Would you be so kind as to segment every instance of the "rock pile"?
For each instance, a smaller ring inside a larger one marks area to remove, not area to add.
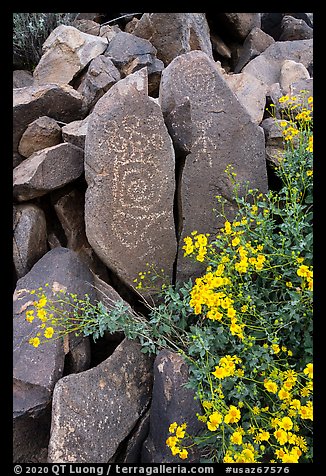
[[[43,45],[43,55],[33,73],[17,70],[13,75],[14,257],[15,280],[14,310],[14,461],[19,462],[164,462],[178,462],[166,448],[167,428],[174,419],[187,420],[192,433],[198,432],[198,422],[190,417],[201,411],[192,394],[182,386],[187,381],[187,366],[181,357],[169,351],[162,351],[154,361],[140,352],[139,344],[126,340],[122,334],[104,338],[105,355],[99,362],[95,357],[97,347],[86,338],[74,337],[36,349],[28,344],[28,335],[34,329],[23,320],[29,297],[23,292],[50,283],[48,294],[53,283],[81,296],[88,293],[93,301],[103,298],[103,289],[113,300],[126,299],[132,307],[139,299],[133,289],[134,280],[147,262],[162,270],[171,282],[197,277],[202,267],[183,259],[183,238],[194,230],[214,234],[223,224],[213,211],[217,206],[215,195],[221,195],[227,199],[226,211],[231,220],[234,209],[232,186],[224,172],[227,165],[232,165],[239,181],[265,193],[268,189],[269,165],[282,150],[281,140],[265,108],[284,94],[295,94],[304,89],[312,93],[313,49],[311,14],[284,13],[145,13],[113,26],[101,23],[103,14],[80,14],[75,26],[58,26]],[[193,451],[188,461],[198,462],[201,456]]]

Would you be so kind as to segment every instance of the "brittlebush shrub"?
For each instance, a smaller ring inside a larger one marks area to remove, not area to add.
[[[43,288],[31,293],[38,295],[33,308],[27,311],[27,320],[40,319],[39,331],[29,342],[36,347],[48,339],[59,338],[72,331],[100,337],[106,331],[124,330],[126,337],[141,341],[143,352],[155,352],[167,346],[181,353],[189,365],[189,387],[194,389],[196,397],[201,403],[202,412],[196,416],[202,423],[202,431],[196,435],[187,434],[187,422],[170,422],[166,442],[172,453],[186,461],[190,446],[198,445],[204,462],[245,463],[274,462],[291,463],[312,461],[313,379],[312,346],[313,277],[312,258],[312,211],[313,171],[312,98],[303,96],[301,103],[296,98],[282,97],[280,103],[283,119],[277,122],[283,133],[285,149],[276,160],[275,171],[282,185],[279,191],[269,191],[265,194],[247,187],[245,194],[240,197],[236,174],[230,166],[225,170],[234,185],[234,198],[238,208],[232,222],[224,215],[224,225],[214,237],[194,231],[184,241],[184,255],[205,264],[205,272],[193,282],[162,285],[159,304],[150,307],[146,318],[136,313],[121,302],[113,303],[110,309],[100,302],[92,304],[89,299],[61,292],[49,301]],[[139,292],[146,287],[146,281],[154,274],[147,271],[137,277]],[[224,199],[218,196],[220,215],[224,214]]]
[[[15,68],[26,69],[32,71],[38,63],[42,55],[42,45],[54,29],[61,24],[67,25],[71,25],[79,13],[13,13],[13,63]]]

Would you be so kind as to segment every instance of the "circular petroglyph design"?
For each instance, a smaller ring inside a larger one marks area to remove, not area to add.
[[[112,186],[110,200],[110,206],[112,210],[111,221],[111,227],[113,235],[128,248],[134,248],[149,238],[148,229],[156,225],[159,220],[164,222],[166,194],[169,178],[165,170],[166,165],[162,159],[166,145],[166,141],[161,133],[157,133],[158,127],[157,118],[149,116],[141,119],[135,115],[129,115],[118,122],[110,121],[107,130],[106,146],[111,157],[108,173]]]

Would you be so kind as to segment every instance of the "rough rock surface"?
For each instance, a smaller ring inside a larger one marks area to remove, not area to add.
[[[18,278],[20,278],[25,275],[40,258],[48,251],[47,240],[46,218],[43,210],[34,204],[19,205],[14,207],[14,218],[13,223],[14,227],[13,244],[13,257],[16,274]]]
[[[13,88],[19,88],[31,86],[33,83],[33,78],[32,73],[26,70],[14,70],[13,73]]]
[[[84,206],[85,198],[83,193],[77,189],[73,188],[68,190],[64,188],[56,191],[51,194],[51,202],[64,232],[66,239],[66,247],[76,252],[79,257],[90,269],[92,271],[103,277],[107,277],[106,267],[99,259],[96,255],[88,242],[85,231],[84,212]]]
[[[249,114],[252,121],[259,125],[263,118],[265,112],[266,100],[266,95],[269,87],[263,82],[255,77],[252,76],[244,72],[243,73],[226,75],[224,77],[232,90]]]
[[[177,56],[192,50],[202,50],[212,58],[212,46],[210,40],[209,29],[205,15],[202,13],[144,13],[134,29],[132,34],[146,39],[150,41],[157,51],[157,57],[167,65]]]
[[[188,96],[190,103],[190,116],[183,120],[189,127],[188,136],[192,136],[191,153],[186,157],[182,177],[180,203],[182,226],[177,267],[177,278],[187,279],[201,268],[188,259],[183,259],[182,240],[194,230],[199,230],[203,233],[216,233],[218,228],[224,225],[223,219],[217,218],[213,210],[218,205],[214,196],[221,195],[229,201],[225,211],[230,217],[233,212],[233,187],[225,173],[226,166],[232,165],[240,183],[249,182],[253,188],[257,188],[264,192],[267,188],[264,135],[262,129],[251,121],[249,114],[240,103],[215,65],[204,52],[195,51],[177,57],[163,72],[161,84],[160,97],[163,112],[167,122],[171,110],[184,103],[184,98]],[[168,128],[173,137],[174,126],[172,122]]]
[[[288,41],[309,39],[313,39],[313,30],[304,20],[295,18],[289,15],[285,15],[282,20],[281,25],[281,33],[279,41]]]
[[[63,143],[55,146],[43,149],[35,153],[16,167],[13,172],[14,184],[13,192],[15,198],[19,201],[23,201],[44,195],[50,191],[59,188],[76,179],[81,175],[84,169],[83,158],[83,150],[69,143]]]
[[[60,25],[53,30],[43,45],[42,49],[44,53],[35,69],[33,74],[34,80],[41,84],[68,84],[91,60],[105,51],[108,45],[107,40],[97,36],[87,34],[71,26]]]
[[[282,20],[285,15],[291,16],[291,17],[299,19],[304,20],[307,25],[312,28],[313,26],[313,14],[311,13],[261,13],[261,21],[262,25],[261,27],[264,31],[270,35],[277,41],[279,41],[282,31]]]
[[[263,129],[265,134],[266,148],[266,159],[267,163],[278,166],[279,162],[279,158],[283,157],[285,152],[284,141],[282,131],[283,129],[280,124],[281,120],[276,120],[271,117],[263,120],[261,125]]]
[[[171,140],[165,127],[161,110],[154,100],[147,96],[147,78],[146,67],[118,82],[97,102],[88,125],[85,148],[85,175],[88,185],[85,201],[85,212],[86,232],[89,242],[102,261],[117,274],[127,285],[134,285],[133,281],[144,268],[146,262],[151,263],[159,269],[163,268],[168,276],[172,276],[172,269],[176,251],[176,243],[173,214],[173,201],[175,184],[174,171],[174,153]]]
[[[142,455],[142,463],[173,463],[180,462],[179,456],[173,456],[170,451],[165,442],[169,435],[168,430],[170,424],[174,422],[181,424],[187,422],[187,432],[195,436],[203,427],[196,417],[196,413],[201,413],[201,405],[195,400],[193,391],[184,387],[188,380],[188,367],[183,358],[179,355],[168,350],[163,350],[157,356],[154,363],[154,380],[152,401],[150,409],[150,428],[149,435],[143,446]],[[199,453],[195,450],[190,448],[187,462],[199,462]]]
[[[261,24],[261,18],[260,13],[218,13],[217,18],[221,24],[225,29],[230,36],[235,40],[241,41],[245,40],[245,39],[252,29],[256,27],[260,28]]]
[[[64,377],[56,384],[53,397],[51,435],[49,446],[48,461],[52,463],[106,463],[116,452],[120,444],[128,435],[146,409],[151,395],[152,375],[151,371],[152,360],[140,352],[139,344],[125,339],[116,349],[110,357],[96,367],[84,372]]]
[[[313,62],[313,51],[312,44],[313,40],[303,40],[276,42],[271,45],[262,53],[247,64],[242,71],[250,74],[261,80],[270,86],[280,81],[280,73],[282,65],[285,60],[292,60],[303,64],[307,69]]]
[[[246,64],[265,50],[269,46],[275,41],[271,36],[264,32],[258,27],[254,27],[247,36],[239,53],[239,58],[235,66],[234,71],[235,73],[239,73]]]
[[[121,67],[125,66],[137,57],[141,57],[147,55],[156,56],[156,50],[152,44],[146,39],[140,38],[134,35],[124,32],[120,32],[116,34],[110,42],[108,47],[105,53],[105,56],[109,57],[117,67],[121,68]]]
[[[51,295],[53,287],[56,289],[61,288],[82,296],[87,292],[92,300],[96,295],[91,285],[92,281],[92,275],[88,269],[78,258],[74,252],[64,248],[55,248],[44,255],[22,279],[18,280],[14,295],[13,310],[14,314],[13,323],[13,376],[14,380],[13,397],[14,427],[14,440],[16,444],[14,448],[14,461],[29,458],[37,449],[42,448],[45,440],[48,436],[45,429],[49,427],[50,414],[48,412],[54,386],[57,380],[62,376],[64,365],[65,354],[72,353],[76,347],[86,345],[87,339],[72,337],[63,344],[62,340],[50,340],[45,344],[35,348],[28,343],[29,337],[34,337],[36,333],[37,319],[30,323],[25,320],[25,313],[33,301],[33,296],[29,294],[28,290],[37,289],[42,286],[46,295]],[[85,370],[89,364],[89,354],[88,358],[80,360],[78,371]],[[44,428],[40,440],[35,422],[40,418],[40,431]],[[49,288],[44,287],[45,283],[49,283]]]
[[[61,142],[61,128],[55,120],[46,116],[42,116],[37,119],[28,125],[19,142],[18,151],[23,157],[30,157],[33,153],[42,149],[56,145]]]
[[[282,65],[280,73],[280,86],[284,95],[289,94],[292,96],[291,85],[299,81],[309,79],[310,76],[308,71],[302,63],[299,63],[292,60],[285,60]]]
[[[21,137],[23,133],[29,124],[40,117],[46,115],[58,121],[69,122],[75,120],[82,119],[85,113],[82,96],[69,85],[57,85],[50,84],[39,86],[32,86],[13,90],[13,150],[16,151]]]
[[[75,20],[73,26],[82,32],[85,33],[96,36],[99,36],[100,32],[100,24],[95,21],[88,19],[84,18],[86,19],[79,19]]]
[[[77,90],[81,93],[88,108],[92,108],[100,97],[114,84],[121,78],[119,70],[114,65],[110,59],[103,55],[99,55],[90,62],[86,75],[83,78]]]
[[[88,123],[90,116],[89,114],[85,119],[77,121],[70,122],[70,123],[62,127],[62,136],[64,141],[72,144],[84,150],[85,144],[85,140],[87,131]]]

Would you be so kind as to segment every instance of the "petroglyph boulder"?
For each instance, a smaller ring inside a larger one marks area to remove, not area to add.
[[[85,201],[85,210],[86,232],[89,242],[102,261],[110,268],[128,285],[132,285],[139,272],[144,270],[146,261],[160,269],[164,268],[165,273],[171,277],[176,251],[176,243],[173,213],[173,202],[175,185],[174,170],[174,153],[171,139],[164,124],[162,112],[159,105],[147,95],[147,70],[143,69],[118,82],[97,102],[88,124],[85,146],[85,175],[88,185]]]
[[[194,230],[199,230],[203,233],[216,233],[219,227],[223,226],[224,220],[213,211],[218,205],[215,196],[221,195],[228,200],[227,215],[231,218],[233,211],[233,186],[225,172],[226,167],[231,164],[239,182],[243,184],[248,180],[252,187],[267,191],[267,176],[266,172],[264,134],[262,129],[252,122],[251,118],[232,91],[213,61],[204,52],[194,51],[177,57],[163,72],[160,93],[160,99],[163,112],[168,122],[170,111],[185,103],[183,98],[188,97],[190,104],[190,116],[186,141],[189,148],[189,135],[192,135],[191,153],[186,158],[182,176],[179,206],[182,224],[181,241]],[[183,257],[183,247],[179,246],[177,273],[178,279],[186,279],[200,271],[200,266]],[[174,122],[168,123],[169,131],[173,138]],[[179,142],[180,128],[176,128]]]

